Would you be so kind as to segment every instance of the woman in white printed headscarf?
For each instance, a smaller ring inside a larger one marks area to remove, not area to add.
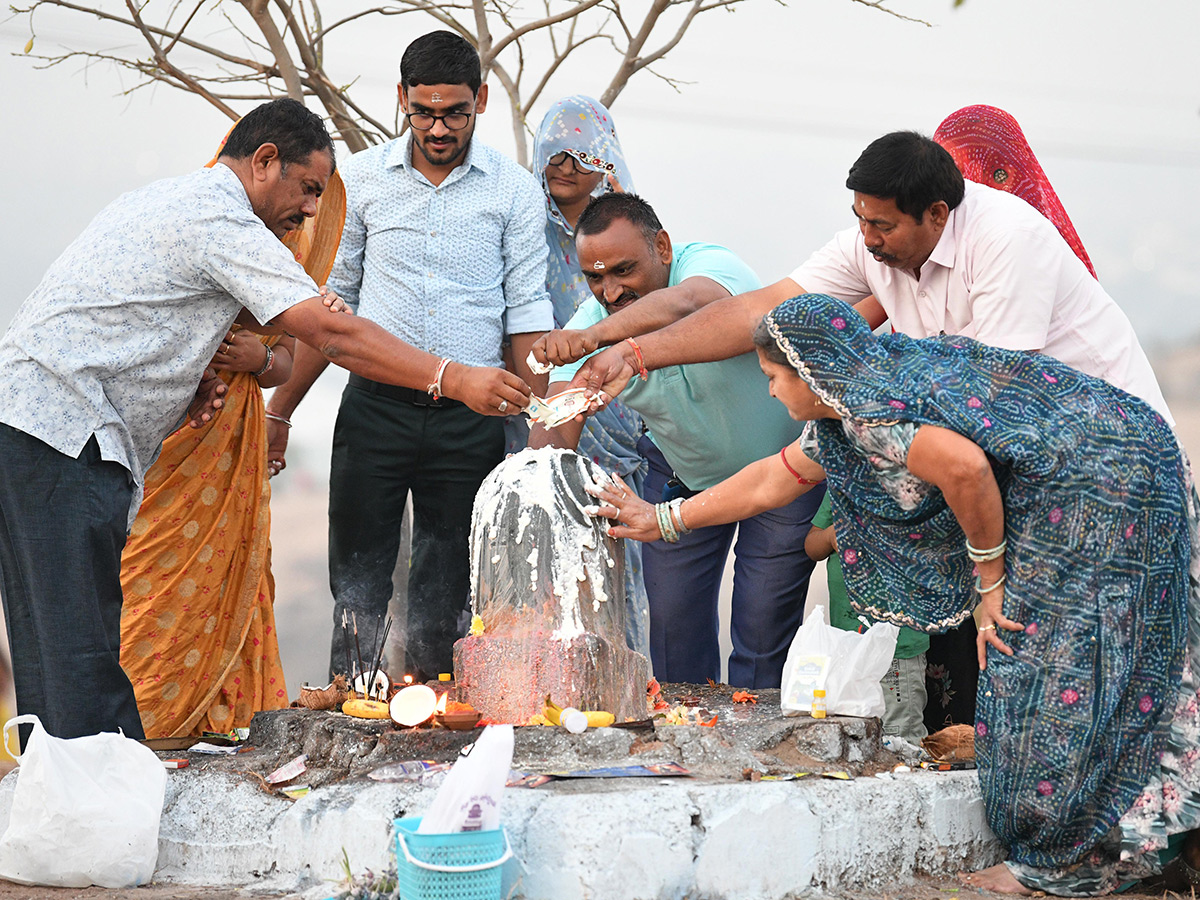
[[[557,100],[545,115],[538,130],[533,157],[535,175],[539,174],[547,199],[546,237],[549,249],[547,287],[554,306],[556,326],[562,328],[583,301],[592,297],[580,270],[575,252],[574,225],[591,198],[610,190],[633,191],[632,182],[610,112],[599,101],[581,94]],[[639,492],[649,466],[635,448],[643,432],[641,417],[616,400],[601,412],[588,418],[577,450],[610,472],[617,472]],[[648,605],[642,577],[641,546],[635,541],[626,541],[626,578],[628,599],[627,636],[629,645],[649,658]]]

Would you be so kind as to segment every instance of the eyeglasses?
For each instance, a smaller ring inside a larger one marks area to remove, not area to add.
[[[615,169],[614,164],[608,162],[597,156],[580,151],[572,151],[564,150],[551,156],[547,162],[547,166],[560,167],[569,159],[572,171],[578,174],[590,174],[597,170],[611,174]],[[595,167],[592,169],[584,168],[585,164]]]
[[[412,128],[423,131],[432,129],[436,121],[442,121],[446,128],[452,131],[462,130],[467,126],[474,112],[468,113],[453,113],[442,115],[435,115],[423,113],[409,113],[404,116]]]

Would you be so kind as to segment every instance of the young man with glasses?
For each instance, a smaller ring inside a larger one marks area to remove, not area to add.
[[[537,181],[517,164],[473,138],[477,118],[486,108],[488,93],[476,51],[459,36],[441,30],[416,39],[403,53],[398,97],[410,128],[407,135],[355,155],[342,168],[348,207],[342,242],[329,282],[355,311],[418,347],[449,361],[501,366],[501,344],[511,340],[517,371],[538,392],[547,380],[528,371],[526,360],[534,340],[554,323],[545,285],[547,250],[543,233],[545,200]],[[408,587],[407,658],[404,671],[423,681],[451,670],[452,649],[469,596],[468,539],[473,498],[484,477],[504,456],[502,419],[490,419],[444,397],[432,383],[429,392],[400,389],[354,376],[344,392],[335,429],[330,488],[329,580],[335,601],[330,670],[344,668],[342,612],[355,612],[368,644],[390,601],[405,505],[411,493],[413,504],[413,545]],[[270,399],[270,412],[288,419],[326,363],[314,354],[297,354],[292,379]],[[273,448],[286,443],[285,428],[272,433]]]

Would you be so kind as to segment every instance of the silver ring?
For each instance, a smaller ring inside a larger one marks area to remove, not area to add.
[[[504,412],[508,409],[508,404],[506,400],[501,400],[497,407],[500,412]]]

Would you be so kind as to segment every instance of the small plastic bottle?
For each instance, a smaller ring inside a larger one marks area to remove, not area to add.
[[[824,718],[827,716],[826,693],[825,689],[814,689],[810,715],[814,718]]]

